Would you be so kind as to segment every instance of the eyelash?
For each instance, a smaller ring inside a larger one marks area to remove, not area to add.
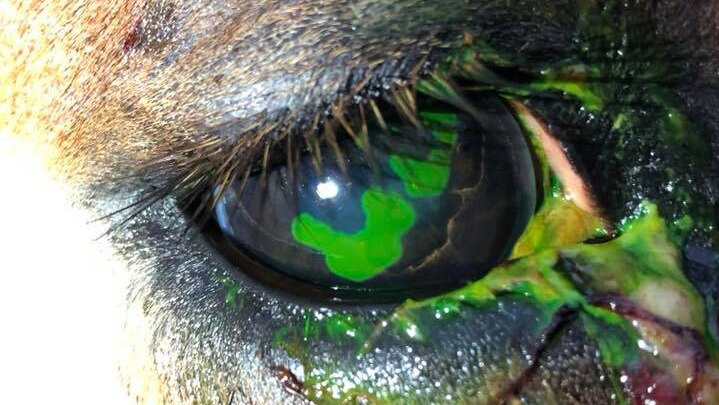
[[[167,198],[175,198],[181,205],[181,211],[190,212],[188,224],[203,224],[208,220],[214,207],[224,191],[239,179],[240,190],[251,175],[258,175],[264,178],[272,165],[285,164],[292,171],[301,154],[309,154],[317,171],[321,170],[322,164],[321,145],[330,146],[338,164],[343,165],[343,153],[338,142],[338,137],[343,136],[351,138],[360,146],[367,141],[367,119],[373,119],[386,131],[385,120],[377,99],[392,107],[404,120],[416,126],[420,125],[415,109],[415,85],[399,85],[385,93],[384,97],[369,97],[361,102],[349,102],[357,99],[357,94],[369,91],[357,89],[340,97],[327,113],[318,113],[306,124],[297,129],[291,125],[292,115],[279,122],[269,124],[264,128],[239,135],[233,139],[210,134],[198,139],[183,138],[175,140],[177,147],[150,159],[140,165],[128,177],[142,180],[149,185],[134,202],[102,218],[123,216],[107,233],[114,232],[155,204]],[[415,69],[413,78],[409,82],[418,83],[420,69]]]
[[[234,137],[224,137],[211,133],[198,138],[180,137],[173,142],[177,146],[148,160],[131,175],[150,185],[135,202],[109,215],[125,215],[110,231],[123,226],[152,205],[166,198],[176,198],[184,212],[189,212],[189,224],[202,224],[208,220],[215,205],[225,190],[238,182],[241,190],[250,175],[258,175],[264,178],[271,165],[284,164],[292,171],[301,153],[309,154],[316,169],[320,171],[322,166],[321,145],[329,146],[336,156],[338,163],[342,166],[342,153],[337,141],[338,136],[350,136],[360,147],[367,142],[367,120],[372,119],[386,131],[386,124],[378,101],[388,105],[406,122],[417,126],[415,93],[419,92],[452,105],[462,111],[472,113],[472,106],[463,100],[462,80],[467,77],[476,79],[470,90],[492,90],[510,99],[526,97],[527,85],[508,83],[500,76],[486,76],[485,66],[476,56],[480,53],[496,61],[495,69],[506,70],[500,54],[488,49],[486,44],[480,43],[466,47],[438,65],[449,71],[445,76],[427,75],[425,70],[415,68],[407,84],[397,86],[379,96],[367,97],[361,102],[355,102],[357,96],[369,94],[370,83],[366,80],[347,94],[339,96],[335,104],[325,112],[316,114],[310,119],[299,120],[292,112],[281,121],[268,123],[264,127],[246,131]],[[585,80],[602,80],[602,73],[585,71],[588,76],[576,77],[577,67],[582,70],[582,64],[574,66],[555,77],[517,66],[518,75],[548,80],[563,80],[564,84],[578,83]],[[574,92],[558,83],[552,90],[559,90],[559,95],[554,92],[535,93],[531,97],[537,100],[548,98],[553,102],[577,102],[581,105],[591,105],[592,101],[587,95]]]

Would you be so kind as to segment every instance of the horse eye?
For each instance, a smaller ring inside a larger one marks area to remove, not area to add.
[[[266,277],[268,272],[341,295],[368,292],[407,297],[432,294],[478,279],[510,255],[515,242],[524,230],[538,205],[537,180],[533,152],[511,110],[504,100],[493,94],[479,92],[471,97],[472,114],[422,94],[416,96],[416,118],[409,119],[388,103],[374,104],[381,119],[366,119],[365,134],[349,134],[337,129],[335,144],[327,143],[315,151],[302,154],[292,168],[283,162],[247,179],[238,179],[224,192],[215,208],[216,225],[224,242],[222,249],[232,257],[244,256],[257,265],[248,266]]]

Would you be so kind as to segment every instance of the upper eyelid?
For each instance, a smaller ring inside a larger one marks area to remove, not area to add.
[[[219,133],[219,127],[197,125],[203,116],[203,112],[198,112],[193,123],[181,129],[188,134],[176,139],[170,138],[161,149],[147,154],[154,155],[147,164],[158,169],[156,180],[160,181],[164,180],[169,182],[173,178],[181,178],[183,169],[187,174],[189,166],[190,172],[198,167],[187,165],[192,161],[199,161],[206,166],[206,173],[211,173],[213,167],[221,167],[228,160],[220,158],[228,151],[238,150],[243,154],[235,153],[234,157],[240,156],[232,163],[226,163],[230,165],[241,166],[245,165],[244,160],[257,160],[256,154],[264,152],[262,141],[250,146],[253,153],[248,153],[248,150],[234,149],[244,142],[251,140],[252,136],[252,128],[258,128],[250,124],[250,128],[234,127],[235,123],[230,123]],[[205,142],[210,143],[221,141],[223,137],[226,144],[224,153],[214,145],[207,148]],[[187,157],[186,152],[195,151],[193,156]],[[234,142],[226,140],[236,137]],[[171,129],[163,132],[173,133]],[[298,136],[293,140],[301,141]],[[144,119],[155,119],[151,116]],[[169,144],[170,152],[166,151]],[[187,146],[194,143],[196,146]],[[170,92],[171,97],[176,96]],[[165,118],[160,121],[167,121]],[[590,207],[587,202],[586,207]]]
[[[351,95],[370,85],[375,88],[394,83],[412,81],[412,76],[425,67],[431,49],[397,47],[403,41],[391,41],[393,58],[369,51],[366,57],[350,51],[351,63],[343,65],[342,58],[313,58],[314,52],[327,56],[316,44],[307,47],[303,55],[288,55],[289,64],[273,62],[268,72],[260,73],[263,58],[251,58],[254,53],[231,53],[243,46],[253,48],[251,43],[242,44],[242,33],[227,32],[231,41],[219,45],[211,43],[220,35],[208,35],[206,30],[233,26],[249,16],[258,17],[252,29],[256,31],[264,24],[279,22],[297,25],[301,35],[312,36],[312,26],[302,26],[302,13],[309,10],[268,10],[243,4],[246,9],[228,8],[212,1],[204,2],[212,8],[171,1],[150,3],[139,12],[137,22],[129,27],[124,43],[127,62],[115,89],[111,91],[126,99],[126,119],[145,124],[147,137],[156,137],[159,144],[155,150],[145,150],[145,160],[171,159],[162,149],[185,149],[188,143],[197,143],[210,134],[238,138],[267,123],[266,113],[285,114],[307,109],[306,101],[319,100],[323,102],[308,108],[327,108],[329,104],[337,105],[337,97],[349,85]],[[457,1],[458,7],[441,16],[429,13],[422,30],[410,24],[390,28],[391,36],[414,38],[418,40],[444,30],[452,31],[461,39],[461,24],[449,24],[448,20],[474,20],[479,7],[463,1]],[[382,2],[369,1],[366,10],[389,9],[381,18],[363,18],[364,23],[345,33],[340,30],[340,38],[351,51],[354,36],[361,51],[365,46],[364,35],[378,35],[372,26],[386,20],[402,20],[410,16]],[[305,81],[314,85],[318,77],[326,74],[331,85],[325,84],[320,91],[297,80],[307,73],[307,66],[318,66]],[[283,95],[271,102],[266,99],[275,95],[266,92],[269,87],[278,94],[276,87],[284,81],[288,84]],[[327,6],[312,12],[321,15],[348,11]],[[265,93],[263,101],[253,100],[257,89]],[[373,74],[381,70],[388,79],[376,80]],[[423,4],[412,5],[419,14],[426,8]],[[282,31],[270,30],[268,37],[280,35]],[[298,16],[297,21],[286,19],[288,13]],[[177,171],[167,166],[168,177]],[[299,100],[300,104],[292,106],[288,100]],[[268,49],[263,56],[278,54]],[[292,43],[303,43],[298,39],[290,38]],[[390,39],[381,37],[379,45]],[[321,45],[336,49],[344,49],[326,44]],[[131,111],[134,105],[141,106],[137,111]],[[292,67],[297,66],[304,66],[303,71]],[[437,23],[435,31],[428,28]],[[247,58],[247,66],[240,64]],[[416,38],[412,32],[419,29]],[[353,12],[365,12],[361,8]],[[283,66],[289,68],[283,74]],[[183,156],[175,156],[180,162]]]

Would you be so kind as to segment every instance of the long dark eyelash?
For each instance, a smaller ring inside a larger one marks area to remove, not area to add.
[[[298,180],[296,169],[301,154],[307,155],[317,173],[321,175],[323,163],[322,146],[328,146],[341,172],[346,175],[346,166],[343,152],[338,140],[339,132],[353,140],[370,163],[368,120],[376,122],[383,131],[387,131],[387,125],[375,98],[369,97],[357,103],[357,98],[368,86],[371,79],[367,78],[351,91],[344,95],[324,114],[318,113],[311,117],[301,130],[293,130],[295,116],[292,112],[281,121],[270,124],[259,130],[235,137],[221,137],[217,135],[207,135],[199,141],[183,140],[177,148],[165,152],[141,164],[123,179],[140,179],[153,184],[159,181],[160,185],[146,188],[132,203],[101,218],[122,216],[106,233],[112,233],[123,227],[154,205],[168,198],[176,198],[182,211],[189,214],[189,223],[201,226],[212,216],[212,211],[222,195],[230,186],[239,187],[238,193],[242,192],[250,176],[258,174],[264,183],[272,164],[286,164],[291,184],[295,184]],[[427,60],[423,59],[412,71],[412,78],[398,84],[383,97],[387,104],[394,107],[399,118],[417,127],[421,127],[416,109],[415,86],[404,84],[418,81]],[[167,180],[167,173],[180,173]]]
[[[357,92],[352,92],[338,99],[325,115],[315,114],[301,131],[292,131],[291,121],[296,118],[291,114],[281,122],[271,124],[256,132],[235,138],[224,138],[212,135],[169,151],[141,165],[132,175],[144,179],[162,178],[167,173],[182,173],[160,183],[159,187],[148,188],[131,204],[106,216],[125,215],[107,232],[112,232],[122,227],[158,202],[171,197],[178,201],[181,211],[189,216],[187,223],[202,226],[210,217],[222,194],[230,187],[238,187],[237,192],[241,193],[251,175],[257,174],[264,183],[271,165],[282,164],[287,167],[290,188],[298,183],[297,164],[302,154],[308,156],[315,170],[321,175],[323,162],[322,145],[328,146],[341,172],[346,175],[344,154],[338,139],[341,134],[355,143],[371,167],[372,163],[368,124],[369,120],[387,134],[391,132],[387,124],[387,116],[392,115],[413,130],[408,131],[401,137],[397,135],[387,137],[386,148],[393,151],[399,145],[420,141],[427,142],[418,113],[416,92],[421,91],[424,95],[452,106],[471,116],[477,116],[477,111],[463,95],[464,88],[453,81],[449,75],[458,69],[450,69],[447,76],[434,74],[424,78],[420,84],[398,85],[380,97],[370,97],[358,103],[348,101],[354,100]],[[462,74],[471,75],[473,69],[480,69],[471,63],[462,67]],[[410,83],[419,83],[418,76]]]

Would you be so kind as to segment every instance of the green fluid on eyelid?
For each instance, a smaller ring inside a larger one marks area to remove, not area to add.
[[[369,189],[362,194],[361,203],[366,220],[363,228],[354,234],[335,230],[327,224],[304,212],[294,219],[291,225],[292,236],[299,242],[323,253],[327,265],[331,272],[341,277],[358,282],[364,281],[375,276],[399,260],[402,255],[402,235],[413,226],[416,220],[416,214],[412,206],[396,193],[386,192],[376,189]]]
[[[278,331],[273,341],[299,359],[303,359],[305,370],[322,370],[306,381],[306,387],[315,387],[320,383],[331,383],[332,366],[317,362],[311,355],[307,339],[336,342],[338,350],[357,350],[357,356],[364,356],[381,336],[395,336],[410,345],[425,344],[435,336],[424,321],[428,313],[443,322],[460,322],[475,309],[492,311],[502,296],[512,296],[516,299],[526,299],[542,312],[533,334],[550,326],[561,308],[570,308],[577,313],[579,323],[587,334],[597,345],[600,358],[612,370],[620,370],[638,364],[643,355],[636,342],[646,338],[632,323],[631,319],[605,308],[593,305],[586,297],[587,291],[616,293],[631,298],[633,292],[640,284],[662,279],[673,283],[673,287],[683,292],[682,296],[690,298],[697,294],[680,273],[680,263],[673,259],[678,253],[678,247],[672,243],[671,231],[659,215],[655,206],[647,203],[642,211],[626,222],[621,236],[612,241],[594,245],[573,244],[557,248],[548,248],[534,254],[497,267],[481,279],[459,290],[421,301],[408,300],[396,308],[383,324],[374,324],[345,312],[321,317],[312,316],[304,322]],[[564,256],[591,266],[579,284],[562,269],[560,260]],[[342,392],[343,399],[372,387],[381,398],[389,398],[387,393],[369,383]],[[692,328],[702,333],[709,352],[713,352],[711,339],[703,329],[703,315],[691,316],[698,321]],[[326,398],[326,394],[308,389],[307,394],[314,399]],[[700,306],[702,302],[689,299],[685,303],[691,306]],[[596,258],[591,264],[580,258]],[[658,355],[664,360],[665,353],[661,350]],[[636,277],[632,283],[628,282],[627,277]],[[647,262],[643,261],[650,255],[654,256]],[[621,387],[615,387],[616,392],[621,392]]]

